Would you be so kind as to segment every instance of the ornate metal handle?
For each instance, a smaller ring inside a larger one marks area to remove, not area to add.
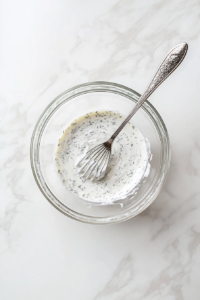
[[[147,99],[156,89],[182,62],[187,52],[188,48],[188,44],[186,43],[181,43],[177,45],[172,49],[170,51],[166,56],[157,71],[151,82],[147,88],[144,93],[140,98],[138,102],[128,116],[112,136],[109,141],[112,142],[115,138],[120,132],[127,123]]]

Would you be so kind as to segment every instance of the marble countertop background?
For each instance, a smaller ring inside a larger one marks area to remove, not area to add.
[[[0,189],[0,300],[140,300],[200,300],[200,91],[200,4],[199,0],[50,0],[2,0],[0,11],[1,30],[0,35]],[[182,41],[188,42],[189,46],[187,57],[179,68],[151,97],[150,101],[160,113],[168,129],[172,148],[172,158],[170,172],[163,190],[153,204],[141,214],[126,222],[111,226],[96,226],[79,223],[64,216],[46,201],[33,179],[29,157],[30,140],[35,123],[47,104],[63,91],[75,85],[89,81],[102,80],[123,84],[142,93],[163,57],[173,46]]]

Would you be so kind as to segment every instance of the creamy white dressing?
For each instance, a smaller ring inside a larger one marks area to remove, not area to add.
[[[123,121],[123,117],[116,113],[109,111],[98,111],[89,113],[77,119],[64,131],[58,143],[55,160],[57,172],[62,183],[67,189],[82,199],[98,204],[110,204],[118,200],[121,200],[134,195],[142,182],[144,177],[148,176],[150,169],[149,161],[151,156],[150,147],[148,140],[144,138],[140,131],[130,123],[128,123],[114,141],[112,148],[112,154],[106,174],[100,181],[96,181],[86,180],[81,177],[76,166],[77,162],[88,150],[99,144],[108,140],[113,133]]]

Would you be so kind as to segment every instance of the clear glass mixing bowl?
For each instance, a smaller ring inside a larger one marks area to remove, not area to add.
[[[140,109],[134,116],[131,121],[142,133],[144,137],[148,138],[151,146],[151,151],[153,156],[151,162],[151,171],[145,183],[142,184],[133,199],[125,201],[123,207],[118,204],[102,206],[95,206],[83,201],[72,194],[61,184],[55,168],[55,152],[58,140],[62,132],[71,123],[80,116],[93,111],[109,110],[117,112],[124,116],[127,116],[140,96],[137,92],[124,86],[113,83],[105,82],[93,82],[76,86],[68,90],[52,101],[42,114],[38,121],[34,130],[31,142],[31,164],[34,177],[38,186],[43,194],[54,207],[69,217],[79,221],[95,224],[108,224],[120,222],[129,219],[138,214],[148,207],[155,199],[161,190],[165,180],[170,163],[170,143],[166,127],[162,119],[154,107],[147,101],[143,105]]]

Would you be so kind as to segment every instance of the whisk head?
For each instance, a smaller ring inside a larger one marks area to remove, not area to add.
[[[99,180],[104,176],[110,159],[111,151],[106,145],[106,143],[104,143],[97,146],[86,152],[85,156],[80,160],[76,166],[78,167],[78,173],[81,173],[81,177],[86,179],[90,178],[92,181],[95,180]]]

